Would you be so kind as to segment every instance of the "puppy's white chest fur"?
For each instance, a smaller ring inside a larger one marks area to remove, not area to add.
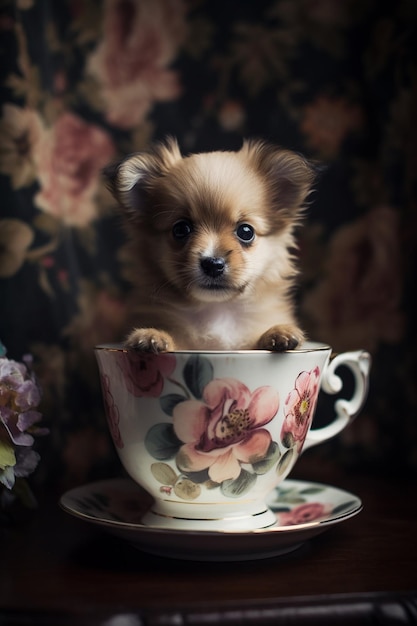
[[[188,325],[189,336],[191,335],[194,349],[235,349],[237,345],[243,348],[242,341],[245,343],[244,335],[247,330],[247,337],[248,347],[250,346],[251,338],[253,331],[253,318],[246,313],[242,312],[241,308],[230,304],[223,303],[221,304],[215,304],[205,307],[199,311],[189,312],[185,315],[184,324],[186,330]],[[248,329],[248,324],[252,327]]]

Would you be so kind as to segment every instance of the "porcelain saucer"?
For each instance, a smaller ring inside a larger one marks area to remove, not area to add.
[[[268,505],[275,512],[277,521],[274,526],[263,529],[247,531],[203,531],[163,529],[145,525],[140,521],[152,502],[149,495],[128,477],[96,482],[74,488],[63,495],[60,500],[61,507],[69,514],[103,528],[113,534],[126,540],[141,550],[155,555],[197,561],[233,561],[258,559],[279,556],[295,550],[308,540],[329,528],[358,514],[362,508],[361,500],[352,493],[324,484],[287,479],[269,495]]]

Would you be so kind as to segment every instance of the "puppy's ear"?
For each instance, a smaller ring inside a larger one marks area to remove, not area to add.
[[[182,158],[177,141],[173,138],[169,138],[163,143],[157,144],[148,152],[138,153],[128,156],[120,162],[111,164],[103,170],[103,174],[112,193],[122,206],[130,213],[139,214],[144,208],[148,192],[152,189],[152,185]]]
[[[315,178],[315,168],[303,156],[288,150],[277,148],[261,141],[245,141],[240,152],[265,179],[269,188],[271,201],[276,207],[287,212],[293,216],[301,212]]]

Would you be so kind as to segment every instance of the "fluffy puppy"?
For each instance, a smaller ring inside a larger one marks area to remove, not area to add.
[[[136,277],[138,302],[135,321],[137,325],[127,338],[126,345],[139,351],[156,352],[190,349],[262,349],[274,351],[294,349],[305,337],[295,319],[291,292],[296,274],[292,250],[295,246],[294,230],[299,221],[314,177],[312,168],[304,158],[290,151],[276,148],[259,141],[245,141],[239,152],[220,151],[182,156],[175,140],[169,139],[146,153],[137,153],[105,170],[110,189],[124,210],[127,228],[137,261]]]

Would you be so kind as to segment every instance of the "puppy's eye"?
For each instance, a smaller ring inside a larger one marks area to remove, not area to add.
[[[236,235],[241,242],[245,244],[252,243],[255,237],[255,231],[253,227],[249,224],[243,223],[238,226],[236,230]]]
[[[179,241],[184,240],[190,235],[193,230],[192,224],[189,220],[183,219],[178,221],[173,225],[172,232],[174,238]]]

